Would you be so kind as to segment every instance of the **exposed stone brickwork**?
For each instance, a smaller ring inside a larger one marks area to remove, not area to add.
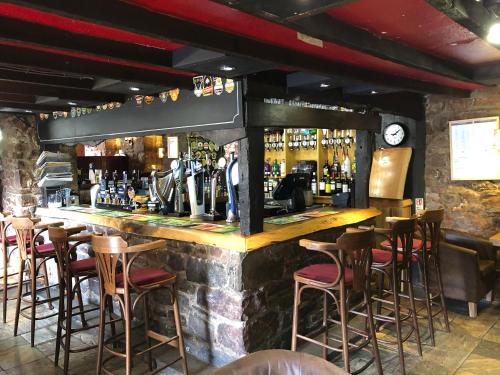
[[[490,88],[482,90],[474,91],[470,98],[450,98],[434,95],[428,96],[426,102],[426,121],[427,131],[425,179],[426,187],[426,204],[427,208],[445,207],[445,214],[444,227],[463,231],[481,236],[486,238],[500,230],[500,183],[496,181],[451,181],[450,172],[450,157],[448,121],[500,115],[500,88]]]
[[[3,135],[3,139],[0,143],[0,171],[2,191],[2,206],[4,210],[10,210],[16,206],[22,206],[24,207],[35,206],[40,198],[40,189],[37,187],[34,175],[35,164],[40,152],[34,116],[24,116],[8,114],[0,114],[0,129]]]

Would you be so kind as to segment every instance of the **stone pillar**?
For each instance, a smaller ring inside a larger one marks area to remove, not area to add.
[[[1,204],[3,210],[10,210],[15,206],[20,206],[27,207],[36,205],[41,194],[40,190],[37,186],[37,181],[34,175],[36,161],[40,153],[34,116],[28,116],[0,113],[0,130],[4,138],[0,142],[0,178],[2,190],[2,200]]]

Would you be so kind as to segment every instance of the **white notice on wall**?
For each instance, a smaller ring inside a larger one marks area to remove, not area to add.
[[[450,154],[451,180],[500,180],[500,148],[497,141],[499,134],[499,118],[496,117],[454,121],[450,121]]]

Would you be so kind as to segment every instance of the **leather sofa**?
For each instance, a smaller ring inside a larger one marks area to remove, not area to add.
[[[441,270],[445,297],[468,302],[469,314],[470,317],[477,317],[477,305],[480,300],[484,298],[491,302],[493,299],[493,291],[495,287],[496,275],[496,251],[493,245],[488,241],[479,237],[464,233],[452,230],[443,230],[440,245],[440,266]]]
[[[344,370],[321,358],[309,354],[284,350],[265,350],[250,354],[212,372],[212,375],[349,375]]]

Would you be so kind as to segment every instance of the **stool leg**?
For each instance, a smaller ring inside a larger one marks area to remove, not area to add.
[[[132,355],[132,344],[131,339],[132,341],[131,328],[131,320],[130,297],[126,292],[124,298],[124,310],[125,338],[125,343],[126,365],[126,375],[131,375],[132,368],[133,362]]]
[[[450,333],[450,328],[447,309],[444,293],[444,290],[441,275],[439,261],[439,259],[434,259],[434,261],[436,272],[441,303],[441,306],[445,322],[446,331]]]
[[[83,327],[87,327],[88,325],[85,318],[84,311],[82,294],[80,285],[80,281],[78,276],[76,276],[75,279],[75,291],[78,301],[78,303],[80,314],[82,325]]]
[[[328,350],[326,346],[327,344],[328,346],[328,320],[327,322],[328,316],[328,305],[327,294],[328,293],[324,292],[323,299],[323,321],[324,337],[323,342],[325,345],[322,349],[324,359],[327,359],[328,354]]]
[[[364,295],[366,305],[367,315],[367,319],[373,350],[373,354],[375,358],[375,362],[377,367],[377,371],[379,375],[382,375],[383,373],[380,355],[376,334],[375,324],[373,317],[373,312],[370,287],[369,281],[368,284],[365,288]]]
[[[64,299],[65,294],[64,290],[65,286],[64,280],[61,275],[59,278],[59,284],[58,313],[56,338],[55,358],[54,363],[55,367],[57,367],[59,363],[59,359],[60,349],[62,337],[62,326],[64,319],[64,314],[65,310]]]
[[[382,311],[382,303],[381,301],[383,297],[384,284],[384,280],[385,276],[384,272],[378,272],[378,292],[377,290],[379,301],[377,301],[376,312],[377,315],[381,315]],[[378,322],[375,324],[379,327],[382,325]]]
[[[36,284],[36,277],[37,269],[36,264],[36,260],[33,255],[30,262],[30,278],[31,300],[30,302],[31,306],[31,347],[34,347],[35,337],[35,332],[36,326],[35,328],[36,320],[35,321],[36,314],[36,304],[37,306],[36,300],[37,298],[36,293],[37,289]]]
[[[342,355],[344,363],[344,368],[347,373],[350,373],[349,348],[348,325],[348,316],[346,302],[346,296],[345,285],[343,285],[343,281],[341,281],[340,292],[340,311],[342,339]]]
[[[20,308],[22,296],[22,291],[23,281],[25,269],[25,260],[23,260],[20,256],[19,263],[19,268],[18,284],[16,302],[16,312],[14,326],[14,336],[17,336],[19,319],[20,313]]]
[[[72,303],[73,299],[72,286],[72,279],[70,275],[66,279],[66,311],[65,318],[66,316],[65,329],[64,352],[64,366],[63,370],[65,375],[68,374],[69,364],[70,346],[71,342],[72,318],[72,310],[73,312]]]
[[[422,250],[422,261],[423,279],[425,299],[427,314],[429,328],[431,343],[432,346],[435,346],[435,340],[433,320],[432,309],[432,304],[430,298],[430,294],[431,292],[429,288],[429,278],[427,266],[427,257],[425,253],[426,250]]]
[[[51,310],[54,308],[52,303],[51,300],[51,294],[49,286],[50,283],[49,282],[48,274],[46,264],[46,260],[42,260],[42,265],[44,276],[44,284],[46,288],[46,297],[47,295],[49,309]]]
[[[146,294],[143,299],[144,316],[145,332],[145,337],[148,349],[150,346],[151,348],[151,339],[149,335],[149,305],[148,301],[149,299],[147,294]],[[153,369],[152,355],[151,351],[147,351],[147,357],[149,369],[149,371],[152,371]]]
[[[422,355],[422,350],[421,341],[418,322],[416,308],[415,303],[413,286],[411,282],[411,277],[412,275],[411,270],[407,273],[409,279],[406,280],[409,295],[411,311],[412,316],[413,328],[416,336],[417,346],[418,352],[421,357]]]
[[[175,324],[178,338],[179,349],[179,353],[182,357],[181,361],[182,361],[183,374],[188,375],[187,357],[186,356],[184,343],[182,330],[181,323],[180,313],[177,296],[176,285],[174,284],[172,288],[173,304]]]
[[[8,294],[8,260],[6,244],[4,242],[2,245],[3,267],[3,298],[2,303],[3,319],[3,323],[6,323],[7,304]]]
[[[98,336],[97,357],[97,364],[96,375],[100,375],[102,371],[103,351],[105,331],[105,316],[106,304],[108,296],[101,291],[100,299],[99,318],[99,332]]]
[[[400,299],[398,291],[400,285],[400,281],[398,279],[398,272],[395,266],[393,268],[392,282],[393,294],[395,321],[397,337],[397,342],[399,358],[401,371],[402,374],[405,374],[404,351],[403,346],[401,329],[400,308]]]
[[[296,352],[297,342],[298,320],[299,308],[300,301],[299,300],[299,285],[298,281],[295,281],[294,294],[293,316],[292,317],[292,335],[291,350]]]

